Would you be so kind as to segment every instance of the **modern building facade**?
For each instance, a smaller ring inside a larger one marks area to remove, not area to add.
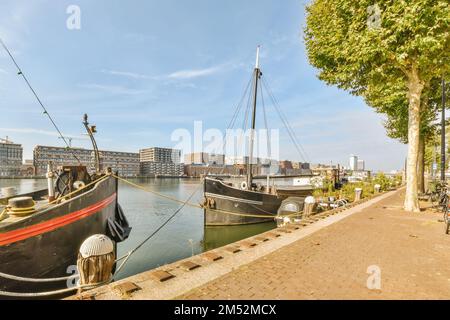
[[[184,164],[187,165],[193,164],[196,165],[224,165],[225,163],[225,156],[222,154],[211,154],[203,152],[199,152],[197,153],[193,153],[185,154],[184,157]]]
[[[93,150],[78,148],[73,148],[69,149],[64,147],[42,146],[36,146],[33,151],[33,164],[35,168],[36,175],[41,176],[45,175],[47,171],[47,164],[51,161],[54,167],[63,166],[76,165],[80,164],[76,158],[78,158],[82,165],[86,165],[89,169],[94,169],[94,162],[95,156]],[[99,151],[101,162],[104,168],[109,167],[115,172],[117,171],[120,176],[129,177],[138,176],[140,167],[138,153],[109,151]]]
[[[209,162],[207,162],[211,165],[224,165],[225,163],[225,155],[223,154],[209,154]]]
[[[360,171],[364,171],[365,169],[365,161],[361,159],[358,159],[357,166],[357,170]]]
[[[172,163],[179,164],[181,156],[181,150],[168,148],[154,147],[142,149],[139,152],[141,162],[151,162],[168,163]]]
[[[350,170],[354,171],[358,170],[358,156],[354,155],[351,155],[349,159],[349,166]]]
[[[181,154],[181,150],[169,148],[153,147],[142,149],[139,151],[140,159],[140,175],[150,177],[159,175],[164,176],[179,176],[183,175],[184,171],[184,165],[180,164]]]
[[[3,140],[3,138],[0,142],[0,176],[16,176],[20,175],[20,172],[23,159],[23,149],[21,144],[17,144],[12,142],[8,140]]]
[[[198,165],[207,164],[209,161],[209,154],[204,152],[198,152],[196,153],[189,153],[184,155],[184,164],[188,165],[193,164]]]
[[[292,165],[293,169],[300,169],[309,170],[310,168],[310,163],[304,162],[292,162]]]
[[[142,176],[151,177],[160,175],[163,176],[180,176],[184,174],[184,165],[179,163],[161,162],[148,161],[140,162],[140,175]]]

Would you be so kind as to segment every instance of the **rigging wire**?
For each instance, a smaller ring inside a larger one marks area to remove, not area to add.
[[[271,145],[269,132],[265,105],[263,92],[261,84],[260,86],[261,90],[260,91],[262,105],[264,120],[265,127],[266,131],[267,147],[268,157],[270,161],[271,154]]]
[[[247,94],[247,92],[252,82],[252,77],[251,77],[248,82],[246,86],[243,94],[232,117],[232,118],[228,124],[227,128],[225,129],[225,133],[224,137],[221,148],[222,146],[224,157],[226,153],[226,147],[228,130],[232,129],[234,126],[238,118],[239,113],[243,105],[244,100]],[[221,171],[222,172],[223,172],[225,167],[223,167]]]
[[[251,103],[252,91],[250,91],[248,95],[247,103],[246,107],[243,121],[242,126],[242,131],[239,137],[238,138],[238,145],[239,149],[241,147],[245,148],[245,142],[244,140],[246,132],[247,126],[248,121],[251,108]],[[255,84],[255,82],[253,77],[252,75],[251,87],[254,88]]]
[[[235,109],[235,111],[230,122],[229,123],[227,127],[227,129],[230,129],[235,126],[234,125],[237,119],[238,114],[242,107],[243,103],[244,100],[251,83],[252,83],[253,77],[251,77],[248,82],[246,86],[243,94],[239,102],[239,103]]]
[[[152,238],[165,226],[187,205],[195,194],[201,189],[202,185],[203,184],[199,184],[184,202],[171,214],[169,218],[154,231],[148,236],[140,243],[134,248],[130,251],[128,253],[125,259],[120,266],[117,271],[114,275],[115,278],[117,275],[131,256],[134,253],[139,249],[147,242]]]
[[[245,113],[242,126],[242,130],[245,131],[247,127],[249,112],[250,114],[251,102],[251,91],[248,96],[246,110],[245,108]],[[254,86],[254,80],[252,80],[252,89]]]
[[[80,160],[72,150],[64,135],[62,133],[53,119],[47,110],[39,97],[36,92],[33,88],[25,75],[12,54],[5,44],[1,38],[0,39],[0,43],[7,53],[16,67],[18,71],[17,74],[21,76],[24,80],[31,91],[40,105],[44,112],[43,112],[49,119],[60,136],[75,159],[81,164]]]
[[[268,94],[271,99],[274,106],[280,118],[284,124],[289,135],[294,144],[295,147],[302,158],[310,163],[310,159],[308,155],[303,147],[298,140],[297,136],[296,136],[295,132],[290,125],[288,120],[286,116],[282,111],[279,105],[270,88],[264,78],[263,79],[263,84]]]

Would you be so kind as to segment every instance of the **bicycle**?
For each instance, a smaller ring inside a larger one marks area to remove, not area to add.
[[[449,234],[450,225],[450,221],[448,216],[449,208],[449,199],[448,195],[445,195],[443,202],[443,207],[442,209],[444,213],[444,217],[445,229],[444,229],[446,234]]]
[[[441,207],[441,209],[443,212],[443,218],[445,225],[445,229],[444,229],[446,234],[449,234],[450,228],[450,222],[448,212],[449,214],[449,197],[448,192],[447,185],[444,181],[435,191],[439,191],[439,195],[437,207]]]

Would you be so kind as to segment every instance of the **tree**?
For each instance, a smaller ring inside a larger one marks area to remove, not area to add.
[[[319,79],[359,96],[368,97],[374,94],[373,90],[383,90],[383,82],[387,79],[404,89],[403,96],[408,100],[408,127],[407,187],[404,208],[409,211],[420,211],[417,194],[417,166],[419,153],[420,123],[421,114],[427,107],[421,104],[423,91],[433,79],[439,78],[449,71],[450,39],[449,33],[450,21],[450,9],[447,1],[436,0],[382,1],[376,3],[372,0],[314,0],[307,8],[307,24],[305,30],[305,39],[308,57],[311,64],[319,70]]]
[[[404,93],[406,89],[403,85],[403,81],[399,81],[399,77],[394,81],[386,78],[385,81],[380,82],[377,88],[371,88],[365,98],[367,104],[375,108],[377,112],[383,113],[388,117],[384,124],[387,131],[387,135],[392,138],[396,139],[403,143],[408,143],[408,100]],[[430,83],[429,87],[424,88],[422,95],[422,103],[424,107],[421,108],[418,160],[417,168],[418,188],[420,192],[425,192],[424,176],[425,168],[425,154],[426,144],[435,139],[436,132],[437,128],[435,123],[437,112],[441,110],[440,106],[441,94],[440,79],[433,79]]]

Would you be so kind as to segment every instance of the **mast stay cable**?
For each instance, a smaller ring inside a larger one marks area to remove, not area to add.
[[[12,54],[5,44],[1,38],[0,39],[0,43],[7,53],[16,67],[18,71],[17,74],[22,76],[22,77],[33,94],[40,105],[44,112],[43,112],[49,119],[53,126],[57,131],[61,139],[62,139],[73,156],[78,162],[80,164],[82,164],[80,160],[73,151],[70,145],[67,141],[65,136],[64,136],[44,105],[34,89],[33,88],[25,75]]]
[[[263,77],[262,81],[265,88],[268,93],[268,94],[271,99],[275,109],[286,128],[287,131],[293,143],[299,154],[303,159],[304,160],[310,162],[310,159],[308,155],[301,144],[300,143],[286,116],[281,110],[279,107],[278,103],[271,90],[264,78]]]
[[[264,120],[264,122],[266,131],[267,147],[268,148],[267,151],[269,160],[271,161],[270,156],[271,158],[271,147],[270,136],[269,131],[267,118],[265,105],[263,91],[261,86],[260,94],[261,96],[262,107]]]

